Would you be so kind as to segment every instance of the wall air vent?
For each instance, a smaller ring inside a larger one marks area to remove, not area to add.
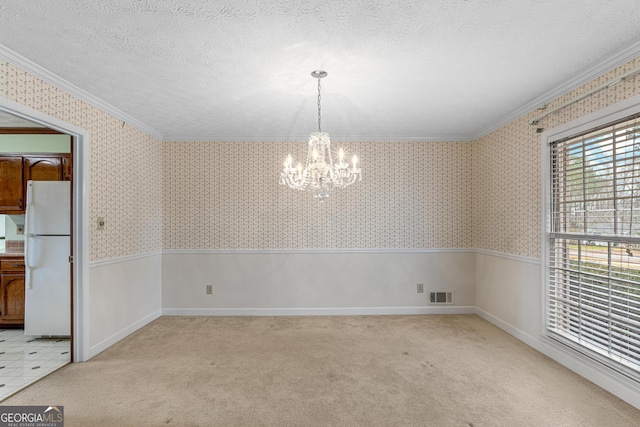
[[[429,294],[430,304],[453,304],[453,292],[437,291],[430,291]]]

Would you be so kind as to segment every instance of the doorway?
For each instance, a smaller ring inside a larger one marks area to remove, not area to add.
[[[26,359],[40,361],[30,366],[30,377],[39,378],[63,365],[72,361],[85,361],[88,357],[87,321],[88,316],[85,303],[88,299],[88,273],[86,268],[88,256],[88,234],[82,231],[88,215],[88,190],[84,184],[88,181],[88,134],[83,130],[6,99],[0,97],[0,115],[8,117],[16,123],[20,123],[25,127],[43,129],[43,133],[52,131],[65,134],[69,141],[69,149],[72,160],[72,204],[71,215],[72,219],[70,244],[73,257],[71,268],[70,290],[71,300],[71,340],[58,338],[25,340],[15,329],[0,327],[1,343],[4,337],[4,348],[17,348],[25,345]],[[17,391],[16,386],[27,385],[26,381],[18,379],[14,377],[9,381],[0,382],[4,387],[0,386],[0,400]],[[12,364],[11,368],[18,368],[19,361]],[[32,350],[38,348],[34,354]],[[33,375],[37,372],[42,375]]]

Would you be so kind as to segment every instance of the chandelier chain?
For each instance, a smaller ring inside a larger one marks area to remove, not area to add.
[[[318,97],[317,101],[318,109],[318,132],[321,132],[321,79],[322,78],[318,77]]]

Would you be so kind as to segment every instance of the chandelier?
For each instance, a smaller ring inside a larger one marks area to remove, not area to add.
[[[318,80],[318,96],[317,100],[318,116],[318,131],[311,133],[309,139],[307,156],[304,168],[300,162],[293,168],[293,159],[289,153],[284,164],[284,168],[280,174],[280,184],[293,189],[310,191],[316,199],[323,201],[329,196],[331,188],[344,188],[361,179],[361,169],[357,167],[358,159],[355,154],[352,158],[351,164],[345,161],[345,152],[343,148],[338,149],[336,164],[332,156],[329,134],[321,131],[321,87],[320,80],[328,75],[326,71],[314,71],[310,74]]]

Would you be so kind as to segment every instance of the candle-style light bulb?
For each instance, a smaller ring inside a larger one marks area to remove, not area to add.
[[[356,155],[354,155],[352,159],[353,167],[354,171],[356,168],[356,164],[357,166],[358,159]]]
[[[292,164],[292,156],[289,154],[286,159],[285,164],[284,163],[285,168],[290,168]]]
[[[318,153],[317,149],[314,148],[312,152],[312,157],[314,161],[318,159]]]
[[[344,158],[345,152],[344,154],[344,150],[345,149],[341,148],[340,147],[338,155],[339,157],[340,162],[342,163],[342,162]]]
[[[300,176],[302,172],[302,168],[301,163],[298,163],[297,168],[298,173]]]

